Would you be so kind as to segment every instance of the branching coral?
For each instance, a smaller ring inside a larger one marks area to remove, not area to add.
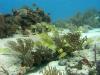
[[[71,49],[73,50],[71,51],[80,50],[81,50],[83,46],[82,46],[84,42],[84,40],[85,42],[87,38],[82,38],[81,40],[80,36],[81,37],[80,33],[76,32],[74,33],[69,33],[63,37],[67,40],[66,41]]]
[[[58,57],[56,58],[62,58],[66,56],[66,54],[63,49],[65,46],[65,39],[62,39],[64,38],[58,35],[56,35],[53,39],[54,42],[56,46],[56,47],[55,51],[56,49],[55,53]]]
[[[17,26],[16,25],[12,25],[9,21],[9,19],[10,19],[9,17],[7,22],[7,18],[4,17],[6,16],[0,15],[0,38],[4,38],[10,36],[14,33],[16,32]],[[8,23],[9,22],[9,25]]]
[[[23,64],[26,66],[32,66],[33,62],[33,60],[31,52],[34,46],[34,42],[30,39],[17,39],[17,42],[13,41],[9,41],[8,43],[8,47],[15,51],[20,53],[19,59],[20,58],[21,59]]]
[[[47,46],[44,46],[44,45],[40,43],[41,44],[35,44],[37,43],[33,44],[35,43],[30,39],[17,39],[17,42],[13,41],[9,41],[8,43],[8,47],[9,47],[13,50],[17,52],[19,52],[20,56],[19,54],[19,58],[22,60],[22,64],[24,64],[26,66],[32,67],[34,65],[35,66],[47,63],[50,61],[52,61],[54,59],[53,56],[53,50]],[[49,43],[51,42],[49,41],[48,41]],[[33,48],[34,46],[34,50]]]
[[[61,37],[58,36],[54,38],[55,45],[57,46],[56,51],[57,55],[59,56],[60,53],[60,57],[64,56],[65,57],[67,55],[71,55],[72,53],[73,52],[77,50],[82,50],[83,46],[83,44],[86,40],[88,38],[80,38],[81,34],[80,36],[80,33],[77,32],[73,33],[69,33],[66,35],[64,35]],[[63,55],[62,56],[62,54],[63,54]]]
[[[64,75],[64,74],[55,68],[48,66],[48,69],[45,68],[42,73],[44,74],[42,75]]]
[[[35,52],[32,52],[32,53],[34,60],[34,65],[39,65],[47,63],[52,60],[53,60],[53,57],[52,50],[47,47],[40,45],[38,45]]]

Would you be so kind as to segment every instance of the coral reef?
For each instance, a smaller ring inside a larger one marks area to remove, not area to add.
[[[31,25],[37,25],[36,27],[38,27],[37,22],[38,23],[44,22],[49,23],[51,22],[51,20],[48,14],[46,14],[42,9],[38,8],[37,8],[34,10],[28,7],[23,7],[23,8],[16,10],[12,10],[12,14],[4,14],[0,15],[0,38],[2,38],[6,37],[11,36],[16,33],[18,32],[16,31],[20,31],[18,30],[22,31],[23,34],[26,30],[27,29],[29,29]],[[48,27],[45,27],[45,28],[44,32],[45,30],[48,31]],[[36,28],[38,29],[37,32],[40,32],[40,28]],[[41,27],[43,28],[42,25]]]
[[[99,13],[100,11],[99,11],[95,9],[91,9],[84,12],[85,13],[78,12],[73,16],[68,19],[64,20],[59,20],[54,23],[56,27],[57,27],[61,29],[61,28],[65,29],[66,28],[70,30],[71,32],[78,31],[82,32],[86,32],[91,29],[95,28],[99,28],[100,26],[100,14]]]
[[[94,40],[90,38],[84,37],[81,36],[81,33],[86,32],[93,27],[98,28],[96,27],[100,27],[100,12],[94,9],[87,11],[84,13],[83,14],[79,12],[74,16],[67,20],[60,20],[54,23],[54,26],[52,22],[51,24],[51,19],[49,15],[50,14],[47,14],[40,8],[33,4],[34,8],[30,8],[26,6],[16,10],[17,9],[13,9],[11,14],[1,14],[0,17],[0,38],[4,38],[6,37],[13,36],[13,34],[19,34],[19,33],[23,34],[21,37],[22,38],[17,39],[15,37],[11,37],[11,39],[15,39],[17,40],[15,41],[8,41],[8,38],[6,42],[7,42],[9,48],[4,48],[0,48],[0,52],[5,51],[5,53],[9,49],[13,52],[14,52],[14,54],[20,61],[21,62],[16,62],[20,65],[18,67],[20,68],[19,75],[23,75],[27,72],[27,68],[30,73],[30,69],[33,73],[33,68],[36,69],[36,68],[40,69],[40,67],[41,67],[48,64],[49,62],[57,60],[56,61],[58,62],[56,66],[66,67],[66,74],[62,73],[62,71],[58,70],[55,68],[48,66],[48,68],[43,69],[42,74],[45,75],[85,75],[83,74],[87,75],[87,74],[91,75],[93,74],[94,75],[96,72],[97,70],[97,75],[99,75],[100,67],[100,61],[96,59],[96,52],[100,53],[100,49],[99,44],[96,44],[93,49],[92,49],[94,42]],[[94,60],[91,59],[91,62],[88,58],[93,52],[94,49]],[[86,58],[84,56],[86,52],[90,52]],[[8,69],[7,71],[2,67],[1,67],[5,72],[6,73],[8,74]],[[65,30],[65,33],[63,33],[63,30]],[[84,72],[80,72],[84,70],[86,70]],[[98,41],[100,40],[99,38],[95,41],[99,40]],[[89,50],[91,49],[91,51],[92,52],[86,50]],[[25,35],[27,36],[23,36],[23,35]],[[83,50],[83,55],[82,53]],[[76,56],[75,54],[76,51]],[[31,40],[30,38],[31,36]],[[95,65],[94,63],[95,61]],[[95,68],[96,66],[96,70]]]
[[[41,9],[40,8],[37,8],[36,10],[33,11],[32,9],[29,8],[23,8],[19,10],[16,10],[16,11],[19,14],[15,15],[15,18],[17,21],[18,24],[21,25],[22,28],[22,30],[25,30],[25,28],[29,27],[29,26],[37,23],[40,23],[40,22],[47,22],[47,23],[50,23],[50,17],[47,14],[44,13],[44,11]],[[17,18],[16,18],[17,17]]]

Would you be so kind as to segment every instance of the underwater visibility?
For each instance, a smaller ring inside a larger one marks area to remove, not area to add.
[[[0,0],[0,75],[100,75],[100,1],[98,0],[11,0],[13,1],[7,0]]]

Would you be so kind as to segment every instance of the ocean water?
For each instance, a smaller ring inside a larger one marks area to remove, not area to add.
[[[100,0],[0,0],[0,13],[10,13],[12,9],[16,9],[21,8],[21,7],[26,5],[32,7],[33,2],[34,3],[38,4],[36,5],[38,6],[43,9],[44,9],[45,12],[50,13],[50,15],[52,19],[52,21],[54,21],[60,19],[64,19],[68,18],[78,12],[78,11],[83,12],[89,9],[94,8],[98,10],[100,10]]]

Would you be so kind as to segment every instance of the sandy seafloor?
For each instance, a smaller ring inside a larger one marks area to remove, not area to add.
[[[10,75],[16,75],[16,71],[17,73],[18,71],[19,64],[16,64],[16,62],[21,61],[15,56],[17,55],[8,55],[12,53],[13,52],[9,52],[11,51],[4,53],[6,52],[1,51],[0,54],[0,66],[2,66],[7,70],[8,70],[9,74]],[[88,38],[92,38],[94,41],[93,45],[90,50],[84,50],[80,51],[80,55],[87,58],[89,61],[94,61],[94,55],[93,48],[94,44],[97,44],[98,48],[99,47],[99,51],[100,51],[100,47],[99,46],[100,46],[100,41],[96,40],[99,38],[100,38],[100,28],[98,28],[96,29],[90,30],[86,33],[82,33],[82,37],[87,36]],[[16,36],[8,38],[0,39],[0,48],[6,48],[7,46],[7,41],[10,40],[14,40],[15,42],[16,38],[19,38],[23,36],[19,35],[16,35]],[[65,72],[65,66],[60,66],[58,65],[58,61],[53,61],[47,64],[50,66],[55,67],[60,70],[60,71]],[[41,69],[33,73],[27,74],[30,75],[42,75],[41,70]],[[84,69],[83,68],[80,72],[86,73],[85,75],[89,75],[87,73],[89,71],[85,70],[88,69],[87,67],[84,71]],[[0,75],[7,75],[2,72],[2,68],[0,67]],[[97,60],[100,60],[100,54],[97,53]],[[77,60],[81,58],[79,57],[74,57],[76,58],[72,58],[69,60],[76,59],[74,60],[78,59]],[[69,62],[69,64],[73,64],[73,60],[72,62]],[[34,40],[37,40],[35,39],[37,38],[33,37]],[[17,65],[12,65],[15,64]]]

